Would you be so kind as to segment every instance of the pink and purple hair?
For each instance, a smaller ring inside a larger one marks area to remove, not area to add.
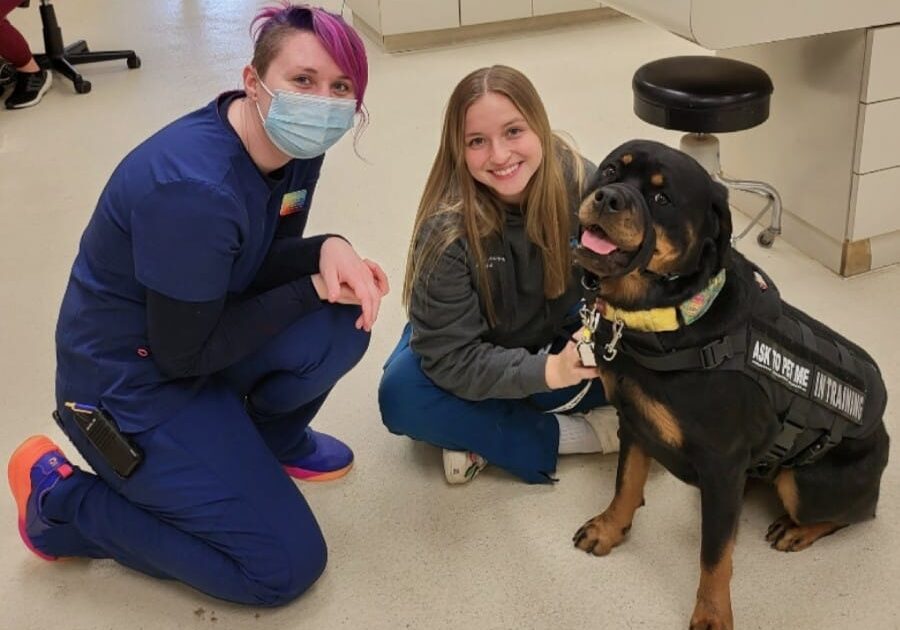
[[[270,62],[279,53],[282,36],[292,30],[308,31],[314,33],[336,64],[351,80],[354,87],[358,111],[366,118],[363,102],[368,80],[368,65],[364,44],[355,30],[345,22],[341,16],[306,4],[293,4],[286,0],[279,5],[265,8],[255,16],[250,27],[255,43],[253,65],[261,75],[265,74]]]

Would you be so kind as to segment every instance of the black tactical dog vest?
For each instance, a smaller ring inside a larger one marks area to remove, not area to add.
[[[815,461],[845,438],[856,439],[869,435],[879,424],[886,406],[886,389],[878,367],[868,353],[826,326],[782,300],[774,284],[761,270],[755,268],[758,280],[750,318],[723,337],[704,346],[665,352],[654,333],[625,329],[617,350],[645,368],[656,371],[725,370],[742,372],[760,385],[778,416],[780,430],[768,451],[753,463],[747,474],[757,477],[770,477],[781,467],[800,466]],[[598,328],[598,340],[612,337],[612,323],[602,319]]]

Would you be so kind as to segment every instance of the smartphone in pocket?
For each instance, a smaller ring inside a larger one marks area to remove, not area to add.
[[[98,407],[70,402],[66,402],[65,406],[72,411],[75,422],[84,435],[120,478],[128,478],[137,468],[143,459],[143,454],[140,449],[129,440],[121,431],[106,411]],[[58,413],[54,411],[55,419],[59,422]]]

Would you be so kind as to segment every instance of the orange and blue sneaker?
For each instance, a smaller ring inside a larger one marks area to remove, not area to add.
[[[354,456],[352,450],[345,444],[336,438],[307,428],[306,430],[311,448],[308,453],[288,461],[282,461],[282,466],[289,476],[306,481],[327,481],[337,479],[346,475],[352,468]]]
[[[72,475],[74,469],[57,446],[47,436],[37,435],[29,438],[18,447],[8,461],[8,478],[11,490],[17,505],[19,531],[25,545],[38,556],[46,560],[57,560],[57,557],[46,554],[38,549],[42,532],[52,527],[41,518],[41,508],[44,497],[62,480]]]

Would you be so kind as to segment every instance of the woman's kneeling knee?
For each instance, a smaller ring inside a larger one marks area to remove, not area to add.
[[[324,571],[327,561],[327,547],[320,534],[313,540],[305,540],[289,545],[289,549],[280,550],[277,555],[278,559],[277,563],[262,561],[258,567],[245,567],[250,581],[248,586],[250,598],[258,605],[272,607],[285,605],[297,599],[314,584]]]
[[[361,312],[358,308],[345,305],[329,305],[325,307],[335,309],[336,315],[331,333],[333,349],[338,351],[343,356],[347,356],[352,368],[362,357],[368,348],[371,338],[371,334],[362,329],[356,329],[355,323]]]

